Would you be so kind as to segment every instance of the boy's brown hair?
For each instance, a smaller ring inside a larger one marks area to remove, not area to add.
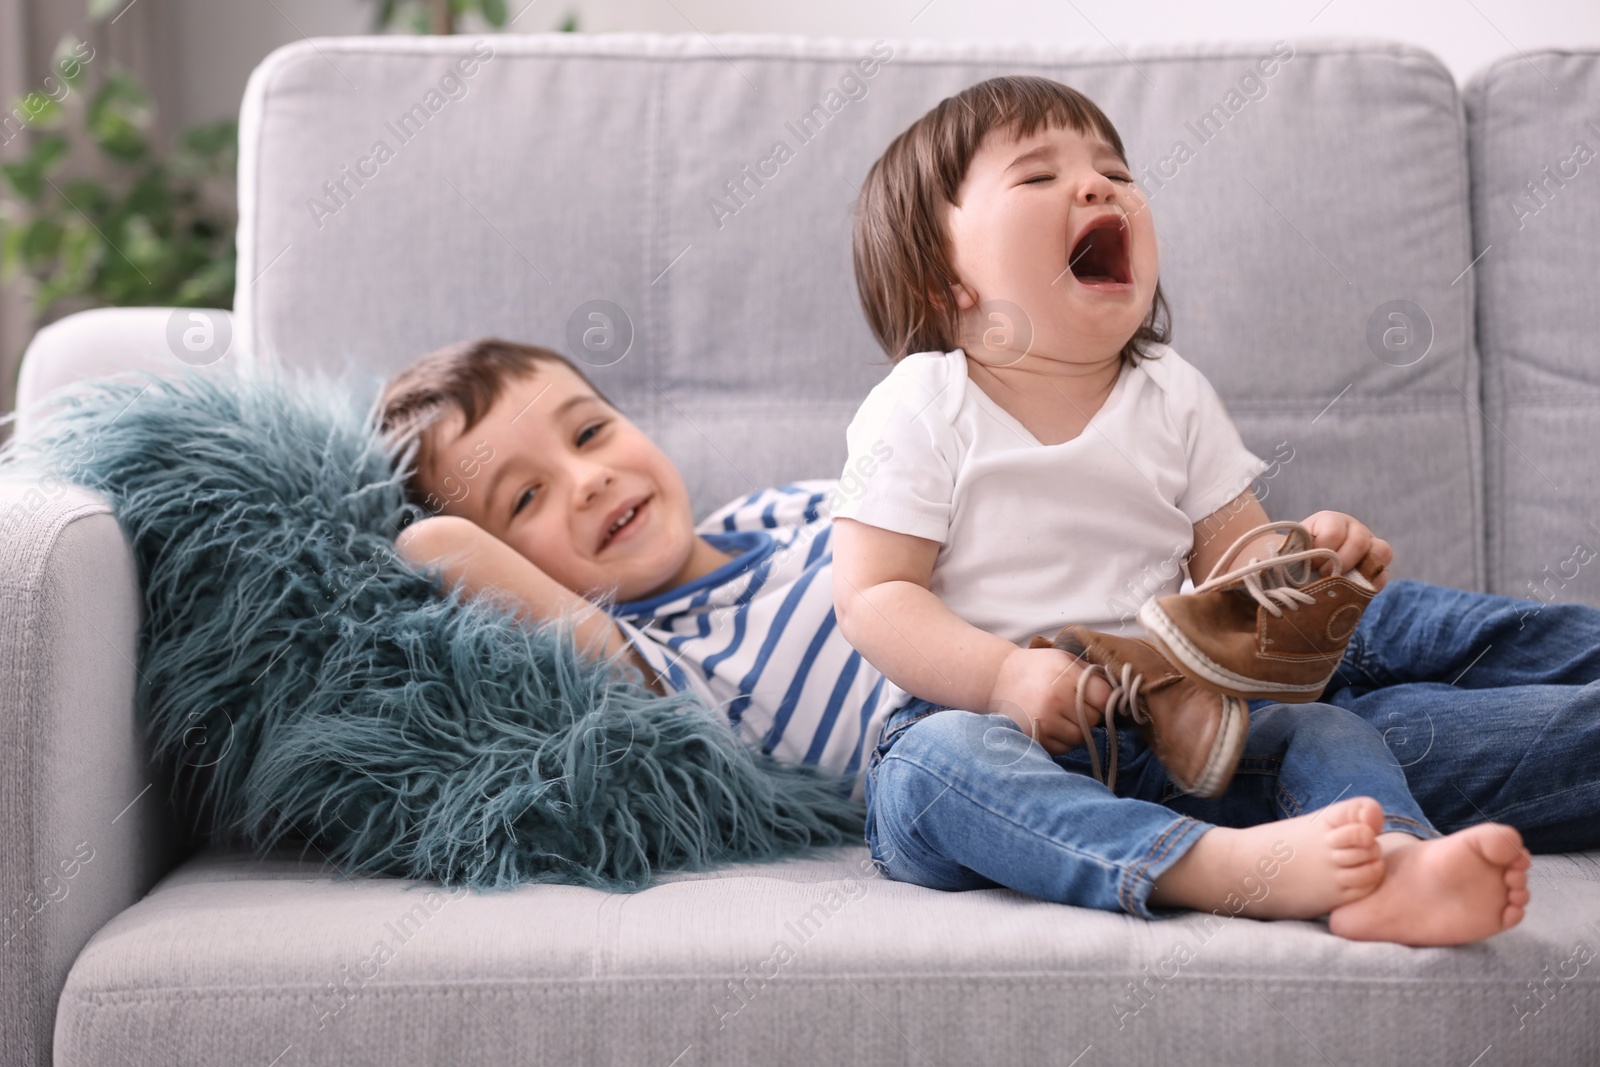
[[[1086,96],[1059,82],[1035,76],[1004,76],[984,81],[940,102],[894,140],[869,171],[860,194],[853,231],[853,260],[858,294],[874,335],[895,363],[910,353],[959,348],[959,313],[948,293],[957,276],[951,264],[944,218],[985,135],[996,129],[1011,129],[1020,139],[1042,128],[1059,127],[1100,134],[1126,163],[1123,142],[1107,116]],[[1170,312],[1158,280],[1149,315],[1121,352],[1124,361],[1137,364],[1149,342],[1167,343],[1170,338]]]
[[[616,407],[572,361],[550,349],[496,338],[482,338],[457,342],[438,349],[413,362],[386,383],[378,401],[381,433],[392,443],[419,443],[406,489],[413,503],[422,503],[426,495],[418,477],[432,466],[431,431],[440,419],[459,412],[465,419],[460,432],[465,433],[487,415],[512,379],[536,375],[540,364],[564,364],[608,406]]]

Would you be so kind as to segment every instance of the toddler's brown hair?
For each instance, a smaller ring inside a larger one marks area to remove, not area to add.
[[[1003,76],[984,81],[942,101],[897,137],[870,169],[861,190],[853,228],[853,261],[858,293],[872,332],[894,363],[914,352],[959,348],[959,316],[949,289],[958,280],[951,265],[944,214],[954,201],[972,159],[988,132],[1006,128],[1023,138],[1042,128],[1057,127],[1101,135],[1126,163],[1126,155],[1120,136],[1104,112],[1082,93],[1053,80],[1035,76]],[[1158,281],[1147,318],[1122,350],[1123,359],[1134,364],[1146,354],[1145,344],[1170,341],[1170,311]]]

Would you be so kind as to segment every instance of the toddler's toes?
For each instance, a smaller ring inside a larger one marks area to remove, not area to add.
[[[1513,827],[1500,824],[1484,823],[1460,832],[1474,841],[1474,846],[1491,864],[1510,870],[1514,869],[1525,871],[1532,862],[1519,834]]]
[[[1336,849],[1355,849],[1359,848],[1372,850],[1376,854],[1378,850],[1377,835],[1368,824],[1362,821],[1332,827],[1327,833],[1326,840],[1329,847]]]
[[[1384,819],[1381,807],[1375,799],[1363,796],[1351,798],[1331,804],[1314,815],[1313,819],[1322,823],[1332,830],[1336,828],[1341,831],[1358,831],[1363,828],[1369,831],[1375,837],[1382,829]]]
[[[1333,860],[1337,865],[1334,875],[1334,883],[1346,900],[1369,893],[1378,887],[1384,878],[1385,866],[1381,858],[1366,860],[1360,858],[1342,859],[1336,853]]]

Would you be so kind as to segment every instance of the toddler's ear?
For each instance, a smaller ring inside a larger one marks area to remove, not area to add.
[[[946,309],[953,298],[957,313],[964,312],[977,305],[977,298],[963,283],[955,282],[950,285],[947,292],[942,292],[936,289],[930,292],[931,302],[940,309]]]

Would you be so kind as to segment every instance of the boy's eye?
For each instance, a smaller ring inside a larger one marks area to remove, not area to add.
[[[1127,184],[1134,184],[1134,180],[1130,176],[1117,174],[1109,175],[1107,176],[1113,180]]]
[[[605,425],[604,421],[585,428],[578,436],[577,442],[580,446],[588,440],[591,431],[596,432]]]

